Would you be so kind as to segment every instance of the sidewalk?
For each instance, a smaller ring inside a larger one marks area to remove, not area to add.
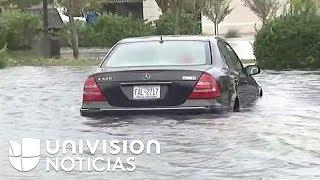
[[[110,48],[104,48],[92,47],[84,48],[86,47],[83,47],[79,48],[79,59],[93,60],[100,59],[102,60],[106,55]],[[72,48],[68,48],[70,47],[66,48],[61,48],[61,57],[64,59],[69,59],[73,58],[73,55]]]

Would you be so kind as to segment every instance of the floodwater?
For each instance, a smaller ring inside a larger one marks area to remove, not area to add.
[[[258,100],[252,108],[244,110],[238,113],[229,113],[217,115],[149,116],[108,117],[96,119],[81,117],[78,112],[81,104],[82,85],[85,77],[96,69],[92,68],[40,67],[16,67],[0,70],[0,179],[103,179],[233,179],[320,179],[320,71],[264,71],[255,78],[264,90],[264,97]],[[143,154],[136,156],[135,163],[137,167],[136,172],[57,172],[45,170],[45,155],[41,155],[40,165],[30,172],[19,172],[13,169],[8,161],[8,139],[17,140],[21,138],[57,139],[62,140],[72,139],[105,140],[132,140],[137,139],[145,141],[156,139],[161,143],[161,154]]]

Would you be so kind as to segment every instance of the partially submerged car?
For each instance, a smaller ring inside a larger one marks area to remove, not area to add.
[[[254,64],[244,68],[240,60],[229,44],[219,37],[205,36],[160,36],[158,37],[146,37],[125,39],[117,43],[109,52],[99,67],[98,71],[87,78],[84,84],[83,97],[83,101],[81,111],[81,115],[88,116],[100,114],[127,113],[132,111],[137,112],[161,112],[165,111],[180,112],[208,112],[229,110],[237,111],[242,107],[256,99],[262,95],[262,90],[251,75],[260,74],[260,68]]]

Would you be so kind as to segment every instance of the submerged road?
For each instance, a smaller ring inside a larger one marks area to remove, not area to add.
[[[108,117],[96,119],[81,117],[78,112],[81,104],[82,86],[85,77],[96,69],[94,68],[40,67],[16,67],[0,70],[0,179],[113,179],[213,179],[320,179],[320,71],[264,71],[255,78],[264,90],[264,97],[258,100],[253,108],[246,109],[238,113],[173,116],[142,116]],[[27,173],[18,172],[11,167],[8,161],[8,139],[30,138],[49,139],[86,139],[90,140],[103,139],[133,140],[137,139],[145,141],[156,138],[161,144],[161,155],[149,155],[143,154],[136,157],[137,170],[133,173],[109,172],[96,173],[78,172],[45,172],[45,165],[43,161],[46,157],[42,155],[40,163],[36,169]]]

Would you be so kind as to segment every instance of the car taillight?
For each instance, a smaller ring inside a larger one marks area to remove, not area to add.
[[[83,101],[104,101],[106,100],[103,94],[102,94],[100,89],[97,84],[94,78],[95,77],[90,77],[85,81],[84,85],[83,96]]]
[[[189,99],[211,99],[216,98],[221,96],[221,90],[220,92],[221,86],[216,81],[210,74],[204,73],[200,78],[194,88],[193,91],[190,96]]]

